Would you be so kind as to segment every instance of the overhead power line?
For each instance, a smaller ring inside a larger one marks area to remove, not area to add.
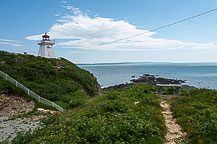
[[[217,11],[217,8],[213,9],[212,9],[202,13],[186,18],[172,23],[156,28],[149,30],[145,32],[134,35],[120,39],[115,40],[110,42],[103,43],[96,46],[83,47],[86,48],[90,48],[99,46],[106,45],[114,43],[125,40],[135,37],[145,34],[152,32],[153,32],[169,27],[183,22],[199,17],[215,11]]]

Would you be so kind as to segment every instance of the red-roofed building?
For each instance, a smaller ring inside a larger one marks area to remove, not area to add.
[[[42,36],[42,40],[38,43],[40,46],[39,53],[38,51],[38,56],[49,58],[56,58],[56,56],[55,52],[53,48],[53,46],[55,43],[55,41],[50,40],[50,36],[46,33]]]

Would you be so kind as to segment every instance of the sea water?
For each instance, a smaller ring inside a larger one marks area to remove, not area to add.
[[[101,85],[102,87],[106,87],[123,83],[130,82],[130,81],[134,75],[136,79],[137,78],[144,74],[150,74],[159,75],[160,77],[186,80],[186,84],[200,88],[202,88],[217,89],[217,66],[204,66],[181,64],[162,65],[140,64],[128,64],[130,65],[124,64],[116,65],[111,64],[109,65],[84,65],[80,66],[80,67],[89,71],[94,74],[98,81]]]

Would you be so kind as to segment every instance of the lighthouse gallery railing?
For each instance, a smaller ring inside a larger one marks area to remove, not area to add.
[[[64,111],[64,109],[58,105],[53,102],[50,101],[42,97],[41,97],[34,92],[29,89],[17,81],[13,78],[8,75],[0,70],[0,76],[4,78],[5,80],[9,81],[17,87],[18,87],[24,90],[26,94],[29,94],[27,95],[35,99],[40,103],[53,107],[62,112]]]

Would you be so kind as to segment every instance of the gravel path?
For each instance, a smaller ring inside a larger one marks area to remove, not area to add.
[[[22,118],[24,119],[18,118],[14,120],[8,120],[9,117],[0,117],[0,142],[1,142],[7,139],[7,137],[9,142],[16,136],[17,132],[21,132],[31,130],[29,129],[33,130],[38,127],[40,126],[40,125],[39,121],[32,121],[31,119],[27,118]]]
[[[168,131],[165,137],[167,141],[166,140],[165,144],[180,144],[185,142],[182,142],[182,141],[186,134],[182,132],[182,130],[180,126],[176,123],[176,119],[174,117],[173,119],[172,113],[170,109],[170,105],[164,100],[162,100],[162,102],[160,104],[163,109],[162,113],[165,119],[165,124],[168,130]]]

